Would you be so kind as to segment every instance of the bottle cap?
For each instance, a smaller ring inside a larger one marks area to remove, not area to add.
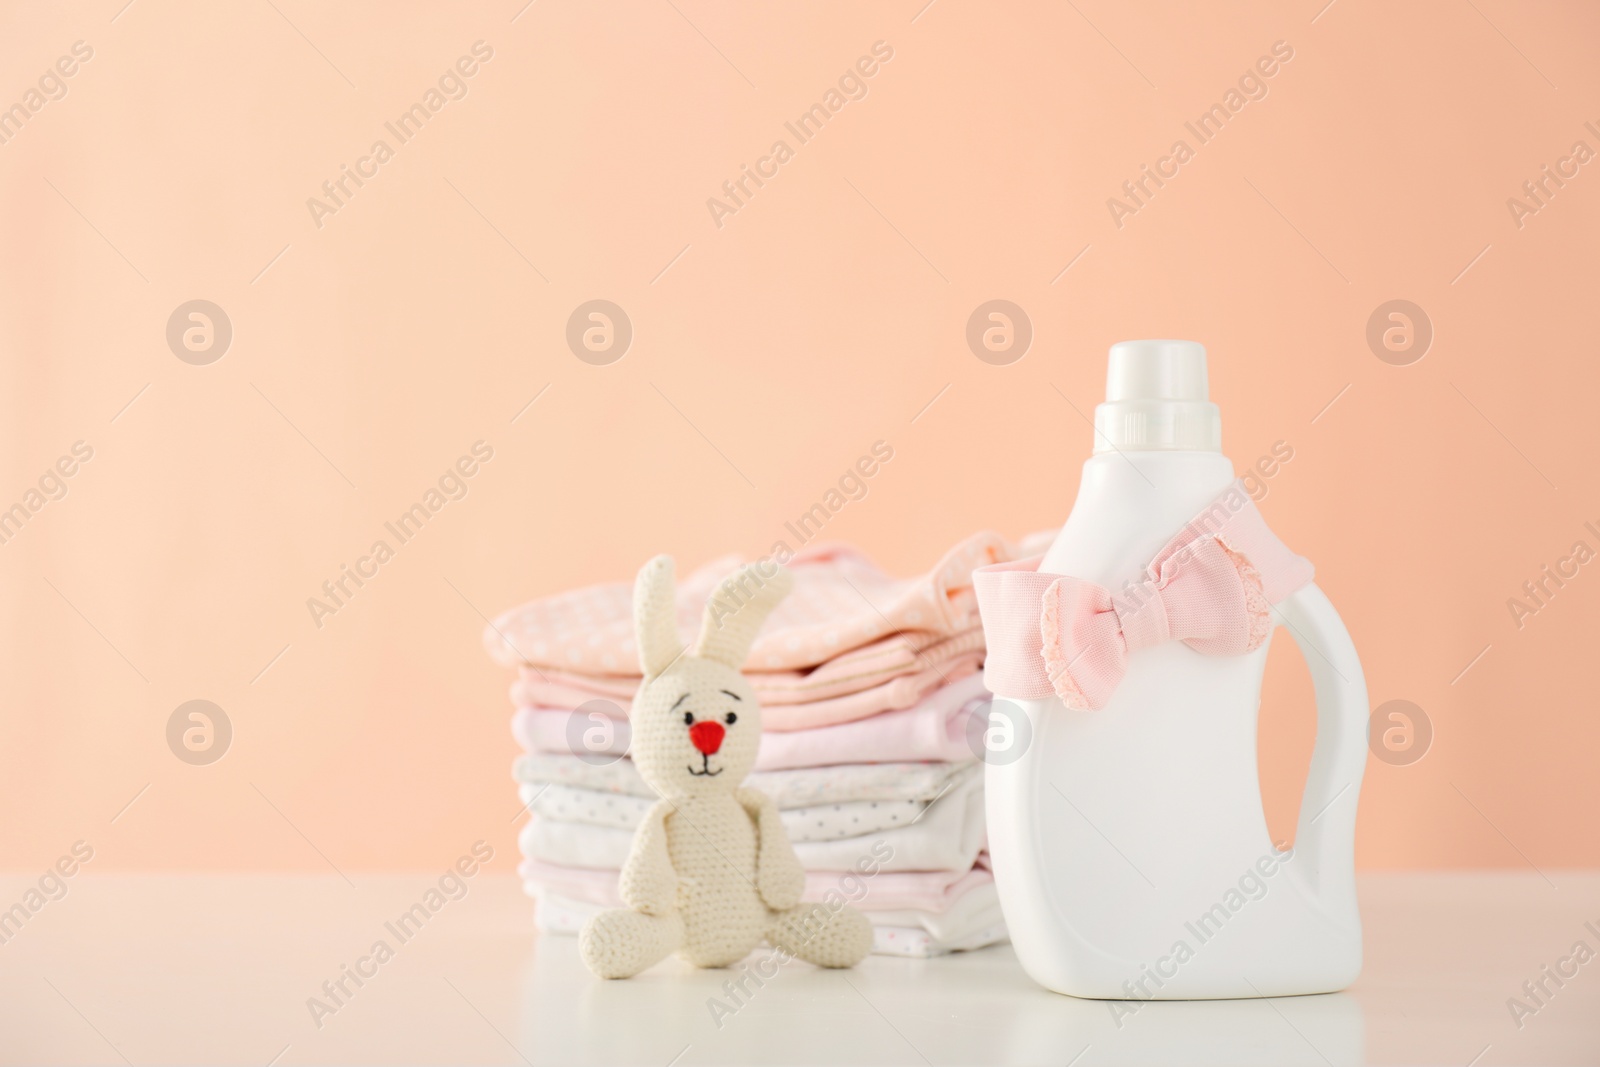
[[[1205,347],[1197,342],[1178,340],[1137,340],[1117,343],[1110,348],[1106,402],[1095,407],[1095,452],[1169,450],[1221,451],[1220,411],[1209,399]]]

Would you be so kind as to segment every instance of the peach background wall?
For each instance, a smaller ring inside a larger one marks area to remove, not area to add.
[[[1267,518],[1318,570],[1363,651],[1373,702],[1413,701],[1432,723],[1431,750],[1407,766],[1372,760],[1361,805],[1359,859],[1365,867],[1557,867],[1600,863],[1594,664],[1600,566],[1586,566],[1518,629],[1506,601],[1600,525],[1593,417],[1600,164],[1576,162],[1574,142],[1600,150],[1600,9],[1579,3],[1321,1],[1190,5],[960,2],[728,4],[681,0],[349,4],[43,0],[8,4],[0,18],[0,103],[20,102],[79,40],[92,50],[0,147],[0,508],[18,503],[79,440],[94,452],[0,549],[0,809],[7,813],[0,867],[39,868],[86,838],[101,869],[439,867],[481,837],[511,855],[515,813],[505,676],[481,651],[483,617],[535,595],[623,575],[660,550],[689,566],[732,549],[760,554],[877,439],[896,457],[827,528],[906,574],[979,527],[1015,535],[1061,522],[1072,499],[1111,342],[1166,335],[1206,342],[1228,451],[1241,467],[1286,441],[1295,455],[1268,483]],[[1304,669],[1281,642],[1264,704],[1261,759],[1274,828],[1291,829],[1312,728]],[[305,603],[480,440],[494,458],[338,612],[315,625]],[[1034,331],[1027,354],[1003,367],[979,360],[964,339],[970,314],[992,298],[1020,305]],[[623,307],[634,334],[621,361],[591,366],[567,348],[567,318],[592,298]],[[221,761],[192,767],[168,750],[168,717],[195,698],[224,708],[234,735]],[[1368,317],[1392,299],[1420,306],[1434,334],[1423,359],[1395,366],[1368,346]],[[180,361],[165,336],[175,308],[201,298],[225,311],[233,338],[214,363]],[[893,52],[807,143],[785,130],[880,41]],[[1207,144],[1185,129],[1274,50],[1293,50]],[[447,86],[423,130],[402,143],[385,129],[481,42],[493,55]],[[706,204],[782,138],[793,154],[731,215]],[[1120,189],[1182,138],[1194,154],[1137,205]],[[1547,165],[1577,171],[1534,212],[1507,207]],[[306,202],[358,164],[370,175],[329,213]],[[381,138],[393,158],[361,164]]]

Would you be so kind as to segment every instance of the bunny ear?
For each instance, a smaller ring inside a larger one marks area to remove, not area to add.
[[[662,555],[651,559],[638,573],[634,590],[634,620],[641,670],[646,677],[655,677],[684,653],[677,631],[674,571],[674,562],[670,556]]]
[[[747,565],[723,582],[707,604],[694,655],[718,661],[738,670],[742,668],[756,635],[769,614],[790,590],[793,579],[788,571],[769,563]],[[763,576],[762,569],[773,567],[773,573]]]

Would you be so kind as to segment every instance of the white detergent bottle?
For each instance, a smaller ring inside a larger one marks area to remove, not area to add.
[[[1297,641],[1315,686],[1317,735],[1292,849],[1280,851],[1269,838],[1257,774],[1257,716],[1268,643],[1240,656],[1206,655],[1175,639],[1133,651],[1109,703],[1098,710],[1072,711],[1058,698],[1007,701],[997,693],[996,714],[1015,713],[1016,751],[986,767],[988,836],[1000,901],[1019,960],[1030,977],[1051,990],[1082,997],[1126,1000],[1263,997],[1330,992],[1347,986],[1360,972],[1363,946],[1352,864],[1357,801],[1366,758],[1367,692],[1356,650],[1331,602],[1309,583],[1272,608],[1271,618]],[[1110,354],[1106,404],[1096,407],[1096,452],[1085,464],[1074,508],[1038,569],[1119,589],[1235,480],[1234,467],[1220,451],[1220,415],[1208,398],[1205,349],[1192,341],[1147,340],[1116,344]]]

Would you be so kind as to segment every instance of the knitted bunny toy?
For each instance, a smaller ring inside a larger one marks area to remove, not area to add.
[[[604,979],[636,976],[674,951],[697,967],[722,967],[741,960],[765,940],[783,954],[828,967],[852,967],[870,951],[873,933],[864,915],[844,904],[800,903],[805,877],[772,799],[741,784],[755,762],[762,720],[754,689],[739,672],[762,622],[791,587],[791,575],[776,566],[749,565],[726,581],[708,603],[696,646],[690,654],[681,647],[676,629],[673,560],[663,555],[647,563],[636,580],[634,602],[636,635],[644,678],[631,708],[632,756],[640,775],[661,796],[638,829],[619,881],[626,908],[596,914],[580,931],[580,952],[589,969]]]

